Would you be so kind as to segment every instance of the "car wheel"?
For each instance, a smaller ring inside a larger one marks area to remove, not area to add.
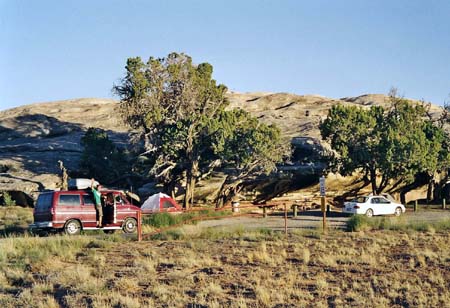
[[[36,234],[40,237],[45,237],[49,236],[49,235],[48,231],[38,231]]]
[[[369,209],[367,210],[365,215],[368,217],[372,217],[373,215],[373,210],[371,209]]]
[[[64,232],[69,235],[75,235],[80,234],[81,230],[81,225],[79,221],[75,220],[70,220],[68,221],[67,221],[64,227]]]
[[[133,218],[128,218],[124,221],[122,229],[126,233],[132,233],[136,232],[137,226],[137,221]]]
[[[402,209],[399,207],[398,206],[395,210],[395,214],[394,212],[395,216],[399,217],[397,216],[400,216],[402,213]]]

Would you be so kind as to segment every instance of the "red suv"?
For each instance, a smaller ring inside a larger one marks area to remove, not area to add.
[[[107,233],[122,229],[126,233],[132,233],[136,231],[137,227],[137,219],[140,208],[130,204],[121,191],[109,190],[100,190],[101,196],[111,195],[114,201],[112,205],[103,207],[103,222],[101,228],[97,227],[97,213],[95,207],[92,193],[88,190],[71,190],[67,191],[57,191],[43,192],[39,196],[34,209],[34,223],[29,225],[31,233],[40,234],[58,231],[63,231],[67,234],[72,235],[78,234],[83,230],[103,230]]]

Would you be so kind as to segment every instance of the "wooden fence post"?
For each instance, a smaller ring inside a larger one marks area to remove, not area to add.
[[[418,200],[415,200],[414,203],[414,212],[417,212],[418,208]]]
[[[293,216],[294,218],[297,217],[298,205],[296,204],[294,204],[292,205],[293,209]]]
[[[139,242],[142,241],[142,218],[141,216],[142,214],[140,210],[138,211],[137,212],[137,239]]]
[[[443,198],[442,203],[442,209],[446,209],[446,200],[447,199]]]
[[[287,238],[288,233],[287,232],[287,206],[285,202],[284,207],[285,213],[284,217],[285,225],[285,235]]]
[[[326,210],[325,206],[326,204],[326,200],[325,196],[322,196],[321,199],[321,208],[323,216],[323,231],[325,234],[326,230]]]

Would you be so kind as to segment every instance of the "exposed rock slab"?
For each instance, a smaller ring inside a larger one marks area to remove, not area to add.
[[[130,130],[122,123],[117,109],[118,101],[110,99],[85,98],[45,103],[39,103],[18,107],[0,112],[0,180],[1,190],[22,190],[32,195],[43,189],[55,189],[59,180],[58,160],[62,160],[68,169],[77,170],[82,150],[80,139],[89,127],[101,128],[107,131],[110,139],[121,146],[128,143]],[[372,94],[339,99],[334,99],[316,95],[298,95],[286,93],[268,93],[264,92],[244,93],[227,93],[230,103],[229,108],[241,108],[248,111],[265,123],[277,125],[281,129],[284,140],[289,141],[296,137],[310,137],[320,141],[318,126],[321,120],[325,118],[332,105],[339,104],[365,106],[379,105],[387,106],[387,96],[378,94]],[[437,118],[442,111],[441,107],[432,105],[429,112]]]

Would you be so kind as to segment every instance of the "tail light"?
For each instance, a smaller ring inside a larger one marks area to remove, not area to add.
[[[359,209],[361,207],[357,205],[356,206],[355,204],[354,209]]]

